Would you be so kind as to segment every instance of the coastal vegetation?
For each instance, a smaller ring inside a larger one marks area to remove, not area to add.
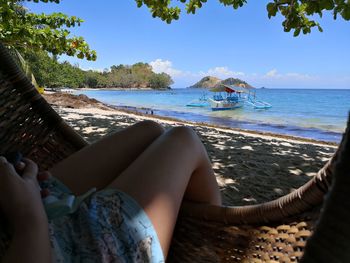
[[[138,63],[131,65],[125,65],[111,66],[110,69],[106,69],[102,72],[90,70],[81,70],[78,65],[73,65],[68,62],[59,62],[58,57],[54,55],[52,56],[44,51],[28,51],[23,53],[24,57],[35,76],[37,82],[39,86],[48,87],[90,88],[139,88],[162,89],[168,89],[173,82],[170,76],[164,73],[156,73],[152,71],[152,67],[146,63]]]
[[[228,78],[224,80],[211,76],[208,76],[204,77],[199,81],[193,85],[187,88],[213,88],[221,85],[222,84],[229,85],[238,86],[246,88],[253,88],[251,85],[244,81],[240,79],[236,78]]]

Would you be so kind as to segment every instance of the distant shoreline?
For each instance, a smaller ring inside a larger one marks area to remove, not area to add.
[[[219,130],[231,131],[235,133],[241,133],[253,136],[261,136],[281,140],[285,140],[303,143],[310,143],[320,145],[337,146],[338,143],[330,141],[320,140],[296,136],[295,135],[281,134],[265,131],[261,131],[237,128],[218,124],[213,124],[206,122],[200,122],[184,120],[174,117],[158,115],[153,113],[158,111],[156,109],[148,108],[140,108],[128,106],[117,106],[101,102],[95,99],[87,97],[86,95],[79,95],[56,93],[44,95],[51,105],[70,108],[99,108],[105,110],[119,112],[125,112],[123,113],[159,120],[182,123],[185,125],[204,126],[208,128],[221,129]]]
[[[78,91],[166,91],[173,90],[170,88],[166,89],[162,89],[142,88],[123,88],[109,87],[107,88],[45,88],[45,93],[48,94],[53,92],[60,93],[72,93]]]
[[[116,88],[110,87],[112,88],[88,88],[72,89],[72,90],[89,91],[93,91],[97,90],[99,91],[103,90],[110,91],[143,91],[141,90],[150,91],[155,90],[157,89],[147,88]],[[161,90],[163,90],[162,88]],[[164,90],[166,90],[165,88]]]

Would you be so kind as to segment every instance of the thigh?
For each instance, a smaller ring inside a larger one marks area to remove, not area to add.
[[[117,188],[133,197],[143,208],[152,221],[156,231],[165,256],[166,256],[169,248],[173,231],[181,203],[188,184],[192,175],[206,156],[203,145],[194,133],[185,128],[175,128],[165,133],[152,143],[109,187]],[[206,191],[207,186],[203,185],[202,191]],[[215,177],[212,182],[216,185]],[[213,176],[211,172],[207,175]],[[206,176],[204,172],[202,176]]]
[[[50,172],[61,181],[76,194],[81,194],[94,187],[101,189],[105,187],[109,184],[125,169],[159,136],[163,133],[163,128],[157,123],[150,121],[143,121],[114,134],[107,136],[75,153],[62,161],[53,167]]]

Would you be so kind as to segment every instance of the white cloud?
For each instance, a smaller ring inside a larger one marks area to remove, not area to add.
[[[184,74],[183,73],[183,72],[174,68],[173,67],[172,62],[168,60],[156,59],[155,61],[151,61],[149,64],[151,65],[154,72],[157,73],[166,73],[170,75],[172,77],[178,77]]]
[[[210,75],[211,76],[215,76],[219,78],[223,78],[236,77],[240,76],[241,77],[245,75],[245,73],[231,70],[227,67],[226,67],[220,66],[222,67],[217,67],[209,69],[207,72],[202,72],[200,73],[204,76]]]
[[[89,67],[89,68],[80,67],[80,69],[84,70],[85,71],[89,71],[90,70],[102,73],[103,72],[107,69],[96,68]],[[110,71],[109,70],[109,69],[106,70]]]
[[[157,59],[149,63],[153,67],[154,72],[159,73],[163,72],[169,74],[175,81],[175,83],[181,83],[181,87],[189,86],[196,82],[201,78],[208,75],[223,79],[231,77],[241,78],[243,80],[256,87],[262,86],[273,87],[327,87],[331,88],[340,87],[350,87],[350,77],[342,75],[343,76],[329,75],[316,75],[294,72],[279,72],[275,67],[265,73],[255,73],[257,72],[250,73],[233,70],[226,66],[219,66],[196,72],[185,71],[174,68],[173,64],[170,60]]]
[[[275,69],[273,69],[269,71],[264,75],[269,78],[272,77],[276,77],[277,75],[277,70]]]
[[[206,71],[194,72],[184,71],[174,68],[172,62],[168,60],[157,59],[149,63],[152,67],[153,71],[157,73],[161,73],[163,72],[169,74],[171,77],[176,78],[200,78],[208,75],[213,76],[224,79],[226,78],[233,77],[241,77],[245,75],[243,72],[233,71],[228,68],[229,67],[222,66],[211,68]]]
[[[318,76],[312,76],[308,74],[294,73],[293,72],[289,73],[285,73],[283,74],[278,72],[277,69],[273,69],[269,71],[263,76],[263,77],[267,79],[271,79],[288,80],[294,80],[292,81],[299,80],[304,81],[315,80],[319,78]]]
[[[318,86],[323,85],[330,82],[329,76],[322,76],[299,73],[294,72],[280,73],[277,69],[273,69],[262,75],[255,76],[252,80],[256,83],[259,83],[259,85],[266,86],[264,85],[270,86],[274,86],[279,87],[286,86],[299,87]]]

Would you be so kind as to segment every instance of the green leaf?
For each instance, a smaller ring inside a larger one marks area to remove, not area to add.
[[[278,10],[278,8],[276,4],[274,3],[270,3],[267,5],[268,17],[271,18],[272,16],[276,16],[276,14]]]
[[[293,36],[296,37],[300,34],[301,30],[300,28],[297,28],[294,32]]]
[[[346,20],[348,20],[346,21],[350,20],[350,4],[347,4],[344,8],[342,12],[341,11],[341,16]]]
[[[312,20],[317,13],[322,19],[323,11],[333,11],[334,17],[336,19],[339,12],[344,20],[350,20],[349,8],[350,4],[350,0],[270,0],[266,7],[269,18],[276,16],[279,12],[284,18],[283,25],[284,31],[288,32],[294,29],[294,33],[298,28],[306,34],[311,32],[311,28],[316,26],[319,24]],[[179,3],[186,5],[186,12],[189,14],[195,14],[197,10],[203,7],[208,0],[135,0],[138,7],[145,5],[149,8],[153,17],[158,17],[170,24],[171,20],[178,19],[181,11]],[[225,6],[230,6],[236,9],[247,3],[247,0],[217,0]],[[309,23],[313,21],[313,25]]]
[[[321,0],[320,3],[321,8],[328,10],[330,10],[334,9],[334,1],[332,0]]]
[[[56,54],[66,54],[72,56],[79,53],[79,58],[87,58],[96,59],[96,55],[82,38],[73,38],[65,27],[73,27],[80,23],[82,20],[74,16],[70,17],[62,13],[40,14],[31,13],[26,9],[24,9],[20,0],[12,0],[10,1],[0,1],[0,7],[1,11],[0,16],[0,27],[3,31],[0,35],[0,40],[8,45],[21,50],[27,49],[40,50],[44,50]],[[33,0],[33,2],[48,2],[59,3],[59,0]],[[71,46],[72,42],[77,40],[77,45]]]

